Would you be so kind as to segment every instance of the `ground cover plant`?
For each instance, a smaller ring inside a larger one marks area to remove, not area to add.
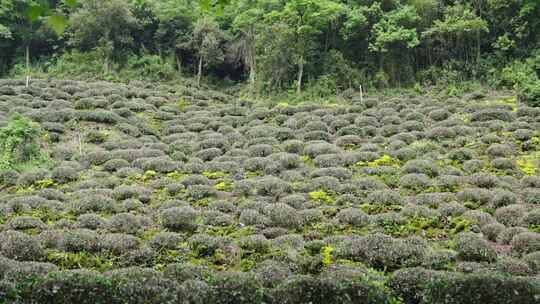
[[[463,96],[458,98],[407,96],[355,99],[327,105],[305,103],[300,105],[253,103],[224,94],[187,85],[163,85],[139,82],[120,84],[63,80],[32,81],[29,87],[19,80],[0,80],[0,138],[10,137],[28,143],[28,149],[16,151],[2,143],[2,159],[9,159],[0,171],[0,302],[10,303],[526,303],[540,302],[540,108],[533,108],[507,96]]]

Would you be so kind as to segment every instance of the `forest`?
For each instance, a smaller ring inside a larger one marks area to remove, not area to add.
[[[518,90],[522,98],[537,104],[540,94],[538,75],[540,71],[540,3],[536,0],[371,0],[348,1],[328,0],[239,0],[235,1],[157,0],[99,0],[70,1],[3,0],[0,7],[0,74],[9,75],[44,72],[50,75],[66,75],[120,81],[143,79],[165,81],[188,76],[198,83],[204,80],[248,95],[269,96],[285,93],[306,93],[308,97],[339,95],[362,86],[369,89],[442,87],[452,96],[479,85]]]

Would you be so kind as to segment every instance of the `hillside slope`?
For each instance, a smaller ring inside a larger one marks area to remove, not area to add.
[[[19,81],[1,80],[0,85],[0,125],[4,125],[12,114],[19,113],[37,122],[43,130],[42,151],[50,156],[43,166],[22,171],[4,170],[0,173],[0,255],[0,293],[8,302],[17,298],[33,302],[121,303],[127,299],[134,303],[306,303],[388,303],[398,297],[406,303],[534,303],[538,300],[540,264],[540,110],[516,105],[515,100],[480,100],[469,98],[438,100],[421,97],[371,99],[340,105],[249,105],[221,93],[146,83],[119,84],[66,81],[35,81],[28,89]]]

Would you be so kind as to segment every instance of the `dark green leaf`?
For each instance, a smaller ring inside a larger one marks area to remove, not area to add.
[[[28,20],[30,20],[32,22],[36,21],[45,11],[44,7],[37,5],[36,5],[29,7],[29,8],[26,13]]]
[[[46,21],[47,25],[51,27],[55,32],[57,35],[61,35],[64,32],[67,22],[66,18],[64,16],[56,14],[47,17]]]
[[[78,2],[77,0],[64,0],[64,3],[68,6],[72,8],[76,6]]]
[[[212,5],[211,0],[202,0],[198,3],[200,3],[200,8],[201,6],[202,10],[209,11]]]

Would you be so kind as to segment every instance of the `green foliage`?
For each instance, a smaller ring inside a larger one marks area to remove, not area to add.
[[[461,232],[468,232],[472,223],[472,222],[466,219],[459,217],[455,217],[450,221],[451,234],[457,234]]]
[[[5,26],[1,24],[0,25],[0,38],[6,39],[10,39],[12,36],[11,31]]]
[[[492,75],[490,80],[493,84],[515,89],[518,94],[518,100],[532,107],[540,107],[540,80],[539,76],[540,68],[540,53],[537,49],[530,58],[526,58],[525,60],[515,60],[505,66],[499,76],[498,69],[493,68],[491,72]]]
[[[537,154],[527,155],[522,157],[517,160],[516,163],[518,167],[524,174],[528,176],[535,176],[538,170],[537,166],[538,160],[537,156],[538,157],[540,153],[535,153]]]
[[[134,40],[130,33],[139,26],[139,20],[135,18],[131,4],[125,0],[115,1],[107,0],[103,1],[99,0],[91,0],[81,2],[81,7],[70,16],[69,24],[71,33],[70,38],[70,44],[78,47],[83,50],[96,50],[105,58],[105,69],[108,70],[109,66],[109,62],[113,60],[113,56],[118,59],[123,48],[131,46]]]
[[[200,80],[202,75],[203,67],[208,66],[222,62],[224,59],[224,54],[222,46],[224,38],[224,34],[219,27],[219,24],[214,20],[208,17],[205,17],[200,19],[195,23],[192,35],[187,44],[197,55],[198,61],[197,83],[200,84]]]
[[[40,138],[41,132],[39,125],[20,115],[15,115],[11,117],[6,126],[0,129],[0,169],[11,169],[21,165],[32,163],[40,163],[43,159],[43,155],[40,149]]]
[[[227,181],[224,181],[217,183],[214,187],[216,190],[221,191],[229,192],[232,191],[233,187],[232,183]]]
[[[516,87],[524,83],[528,83],[535,73],[534,67],[532,66],[530,62],[520,61],[515,61],[503,68],[500,76],[494,79],[499,79],[498,84],[509,88]]]
[[[414,7],[410,6],[403,6],[384,15],[382,19],[373,26],[373,39],[369,46],[370,50],[382,53],[388,52],[391,46],[403,47],[408,49],[413,48],[420,43],[415,29],[411,27],[417,22],[419,18]]]
[[[157,55],[146,54],[141,56],[130,56],[126,64],[126,70],[128,74],[129,79],[135,79],[159,81],[160,80],[171,80],[175,77],[176,73],[172,65],[163,58]]]
[[[53,58],[48,69],[48,73],[56,77],[62,78],[63,77],[72,77],[76,76],[84,78],[100,78],[105,76],[103,66],[104,62],[103,59],[97,51],[81,52],[77,50],[72,50],[74,51],[64,53],[56,58]]]
[[[313,191],[308,194],[309,198],[314,201],[320,203],[322,203],[330,205],[334,204],[334,198],[326,192],[323,190],[319,190],[317,191]]]
[[[390,156],[386,154],[384,154],[384,155],[377,159],[369,162],[364,162],[362,161],[355,164],[354,166],[359,167],[367,166],[370,167],[375,168],[381,166],[389,166],[399,168],[401,164],[401,162],[397,159],[393,158]]]
[[[518,97],[520,101],[532,107],[540,107],[540,78],[535,80],[531,80],[524,83],[519,87],[518,92]]]
[[[60,56],[52,59],[47,63],[43,67],[48,75],[60,78],[64,78],[68,77],[73,78],[94,79],[120,81],[127,79],[132,79],[152,81],[158,81],[162,80],[166,81],[175,79],[177,74],[172,65],[165,59],[157,55],[141,55],[143,56],[132,55],[128,57],[125,63],[119,64],[109,63],[109,68],[106,68],[107,61],[99,50],[93,50],[85,52],[81,52],[77,50],[64,53]],[[22,74],[16,72],[13,74]]]
[[[470,80],[515,89],[521,102],[538,107],[540,60],[538,48],[540,3],[532,0],[500,1],[448,1],[441,3],[433,0],[391,1],[372,1],[304,0],[284,1],[174,0],[66,1],[4,0],[0,5],[0,52],[7,55],[0,57],[0,73],[5,74],[13,69],[15,77],[25,74],[40,76],[39,70],[55,75],[68,75],[126,82],[133,79],[144,79],[156,81],[177,80],[176,76],[195,74],[200,84],[203,73],[212,82],[228,85],[245,80],[249,85],[246,89],[236,86],[232,89],[251,98],[296,95],[297,101],[350,97],[362,86],[366,90],[372,87],[391,88],[419,84],[439,86],[433,91],[448,96],[458,96],[471,89]],[[37,67],[27,66],[26,56],[39,59]]]
[[[52,250],[47,253],[46,260],[59,266],[63,270],[74,269],[78,269],[83,268],[95,270],[102,272],[113,269],[113,263],[111,259],[97,255],[93,255],[89,253],[83,251],[75,253]]]
[[[333,247],[329,246],[325,246],[321,249],[322,261],[323,266],[328,267],[332,262],[332,256],[334,249]]]

